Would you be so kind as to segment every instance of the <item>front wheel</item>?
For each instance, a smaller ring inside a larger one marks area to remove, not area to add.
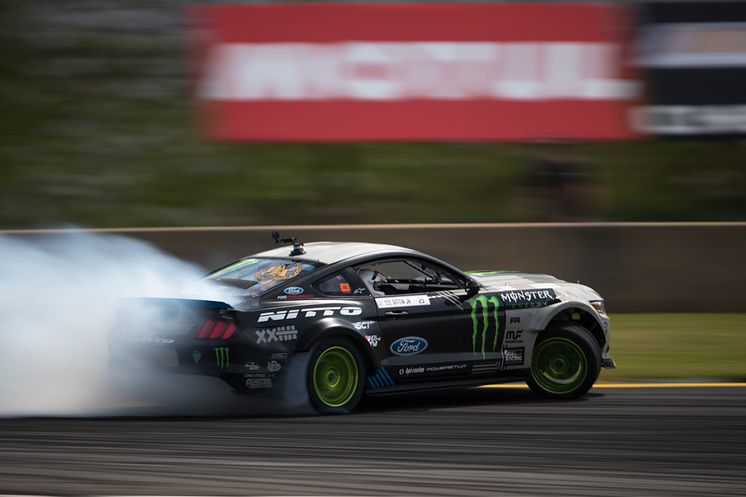
[[[362,357],[357,347],[348,340],[343,338],[338,338],[324,341],[314,349],[308,369],[307,380],[309,395],[312,404],[319,413],[326,414],[346,414],[353,410],[361,398],[363,393],[365,377]]]
[[[540,397],[566,399],[577,398],[588,392],[600,374],[601,364],[601,353],[597,343],[587,330],[577,324],[563,323],[552,327],[541,334],[533,350],[531,365],[531,374],[528,384],[532,391]]]

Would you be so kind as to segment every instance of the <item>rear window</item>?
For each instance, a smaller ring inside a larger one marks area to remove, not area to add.
[[[205,279],[214,283],[247,290],[247,293],[261,294],[275,287],[308,274],[317,268],[318,264],[308,262],[277,258],[247,258],[235,262],[208,275]]]

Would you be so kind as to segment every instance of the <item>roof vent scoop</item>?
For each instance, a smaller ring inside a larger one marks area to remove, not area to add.
[[[271,234],[274,242],[278,244],[283,243],[293,243],[293,249],[289,254],[291,257],[306,254],[306,252],[303,248],[303,242],[298,242],[296,237],[286,238],[280,238],[280,233],[274,230]]]

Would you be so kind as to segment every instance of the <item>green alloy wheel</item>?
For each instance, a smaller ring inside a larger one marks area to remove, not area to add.
[[[362,380],[364,376],[360,354],[354,346],[345,339],[329,340],[318,347],[312,359],[309,374],[309,391],[311,400],[317,410],[322,413],[346,413],[352,411],[361,397],[364,384]]]
[[[540,396],[556,398],[575,398],[583,395],[590,389],[600,373],[600,354],[598,345],[593,337],[580,326],[572,324],[563,324],[546,331],[540,337],[533,351],[531,365],[531,377],[528,383],[532,390]]]

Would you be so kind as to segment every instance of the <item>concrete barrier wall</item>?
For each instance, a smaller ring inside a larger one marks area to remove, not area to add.
[[[284,236],[293,235],[304,241],[365,241],[397,244],[424,251],[464,269],[513,269],[548,273],[570,281],[578,281],[593,287],[603,295],[611,312],[671,311],[676,312],[730,311],[746,312],[746,223],[562,223],[555,224],[373,225],[198,228],[92,230],[126,235],[147,241],[179,257],[196,262],[208,268],[216,267],[237,258],[273,247],[270,230],[279,229]],[[75,231],[65,230],[7,231],[8,235],[41,239],[50,236],[68,236]]]

